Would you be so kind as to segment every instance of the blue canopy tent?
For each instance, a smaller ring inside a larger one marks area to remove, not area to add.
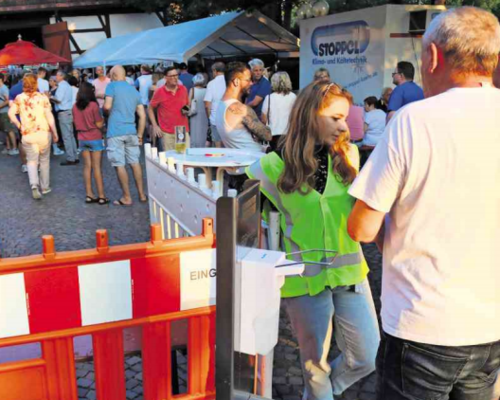
[[[73,65],[78,68],[90,68],[98,66],[150,64],[165,61],[186,62],[192,57],[198,54],[205,58],[219,58],[243,55],[274,54],[281,56],[298,56],[299,46],[299,39],[273,21],[258,12],[248,13],[243,11],[226,13],[222,15],[140,32],[108,39],[95,46],[76,59]]]

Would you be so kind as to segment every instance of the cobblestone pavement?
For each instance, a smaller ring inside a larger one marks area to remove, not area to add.
[[[34,201],[31,197],[27,176],[21,172],[18,157],[0,156],[0,253],[2,257],[13,257],[41,253],[41,235],[54,234],[56,249],[60,251],[95,247],[95,230],[103,228],[109,230],[110,245],[149,241],[149,216],[147,204],[139,203],[136,189],[132,188],[134,205],[130,207],[88,205],[84,203],[85,195],[82,174],[82,165],[66,167],[59,166],[59,162],[64,161],[64,156],[52,157],[51,164],[51,184],[53,191],[40,201]],[[275,352],[273,387],[273,398],[285,400],[301,400],[303,385],[297,342],[293,336],[289,322],[284,312],[281,313],[279,342]],[[142,400],[142,361],[138,353],[127,355],[124,368],[127,380],[127,399]],[[78,395],[80,399],[96,399],[93,361],[77,362]],[[381,255],[373,244],[364,247],[365,255],[372,271],[369,277],[377,311],[380,307]],[[348,389],[340,398],[348,400],[370,400],[375,398],[374,394],[376,381],[375,374],[371,374]],[[103,158],[103,171],[107,197],[111,199],[118,199],[121,193],[114,173],[107,160]],[[186,383],[186,362],[184,356],[177,350],[179,392],[185,391]],[[334,344],[330,356],[331,360],[339,351]]]

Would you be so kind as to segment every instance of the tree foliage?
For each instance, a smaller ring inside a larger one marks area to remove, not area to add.
[[[160,11],[164,12],[168,24],[203,18],[225,11],[250,10],[258,10],[289,30],[294,30],[294,15],[296,10],[306,0],[278,0],[274,1],[264,0],[150,0],[124,0],[125,4],[147,12]],[[437,0],[327,0],[330,5],[330,13],[335,13],[388,4],[423,4],[427,5],[436,4]],[[446,6],[459,6],[466,5],[480,7],[492,11],[495,15],[500,16],[500,0],[446,0]]]

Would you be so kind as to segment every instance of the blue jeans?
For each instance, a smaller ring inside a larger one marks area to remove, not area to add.
[[[382,341],[377,357],[377,372],[378,376],[377,399],[382,400],[492,400],[496,378],[500,365],[500,341],[494,343],[471,346],[441,346],[412,342],[385,334]]]
[[[345,286],[326,290],[315,296],[304,296],[281,299],[290,319],[294,332],[298,340],[300,351],[300,356],[306,391],[303,399],[312,400],[333,400],[333,394],[338,395],[358,380],[368,375],[375,370],[375,359],[380,340],[378,324],[370,288],[366,278],[361,284],[356,285],[354,290]],[[333,334],[341,353],[333,362],[328,363],[327,359]]]

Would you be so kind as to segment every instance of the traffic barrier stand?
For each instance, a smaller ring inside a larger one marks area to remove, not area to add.
[[[174,398],[191,400],[215,398],[215,289],[207,285],[197,285],[215,269],[215,239],[212,219],[203,219],[202,235],[193,237],[163,240],[160,224],[151,225],[151,241],[147,243],[113,246],[108,246],[108,236],[105,230],[96,231],[96,249],[56,252],[53,236],[43,236],[43,253],[39,255],[0,260],[0,348],[40,342],[42,353],[40,358],[2,363],[0,367],[0,400],[78,400],[73,343],[75,336],[92,335],[97,400],[122,400],[126,398],[123,330],[132,327],[142,327],[142,339],[144,400],[172,400],[172,360],[171,356],[172,324],[176,321],[188,319],[188,383],[187,392]]]

